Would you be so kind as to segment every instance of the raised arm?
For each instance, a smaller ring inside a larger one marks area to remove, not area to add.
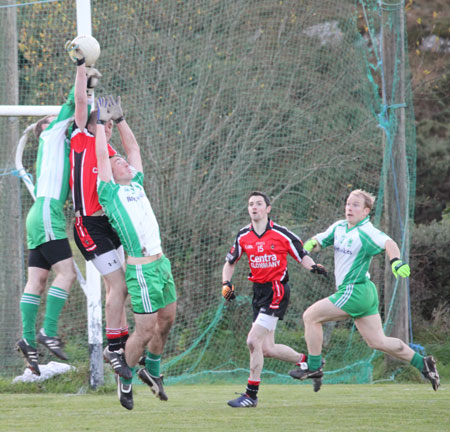
[[[116,125],[119,132],[122,144],[128,159],[128,163],[138,171],[143,173],[142,157],[141,159],[140,149],[136,139],[131,129],[125,120],[121,104],[121,99],[119,95],[117,98],[110,97],[110,103],[108,108]]]
[[[82,129],[86,126],[88,115],[88,105],[94,104],[93,97],[94,88],[96,87],[101,76],[100,72],[96,69],[92,67],[86,67],[85,62],[85,56],[80,47],[72,42],[68,41],[65,46],[70,58],[77,66],[77,70],[75,84],[75,121],[78,127]]]
[[[100,97],[97,102],[97,114],[96,137],[96,153],[97,159],[98,177],[101,181],[110,182],[112,178],[112,170],[108,150],[105,129],[105,123],[110,120],[111,116],[110,112],[108,112],[108,101],[105,97]]]
[[[76,77],[75,82],[75,121],[78,127],[83,130],[87,123],[88,111],[87,81],[86,71],[86,67],[84,62],[77,65]]]

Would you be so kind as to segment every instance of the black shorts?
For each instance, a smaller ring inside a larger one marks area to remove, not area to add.
[[[290,288],[288,283],[282,283],[279,281],[264,283],[265,284],[253,283],[253,298],[252,302],[253,310],[253,320],[254,322],[260,312],[268,315],[275,316],[282,320],[287,310],[290,296]]]
[[[54,240],[41,244],[37,248],[29,250],[28,267],[37,267],[48,270],[57,262],[73,257],[68,239],[65,239]]]
[[[107,217],[108,216],[83,216],[75,218],[74,229],[74,238],[78,248],[88,262],[98,256],[115,249],[119,248],[121,244],[120,240],[116,232],[112,227]]]

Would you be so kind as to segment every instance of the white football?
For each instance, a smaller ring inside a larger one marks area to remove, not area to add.
[[[81,51],[85,57],[85,62],[86,66],[93,66],[99,57],[101,52],[100,45],[96,39],[92,36],[88,35],[78,35],[72,42],[73,46],[77,46]]]

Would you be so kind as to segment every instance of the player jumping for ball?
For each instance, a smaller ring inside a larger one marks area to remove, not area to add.
[[[135,330],[126,343],[125,356],[127,364],[133,369],[139,361],[146,347],[148,348],[145,366],[137,371],[138,377],[151,388],[152,392],[161,400],[168,399],[163,387],[163,382],[159,372],[161,357],[168,334],[175,318],[176,308],[176,292],[170,262],[162,252],[159,226],[143,187],[144,175],[139,145],[134,137],[123,142],[128,161],[117,155],[110,158],[106,141],[105,124],[118,112],[122,113],[120,98],[99,98],[97,106],[98,112],[96,129],[96,149],[98,169],[98,194],[100,203],[119,236],[127,255],[126,282],[135,320]],[[133,407],[131,380],[121,377],[118,383],[118,391],[121,404],[129,410]]]

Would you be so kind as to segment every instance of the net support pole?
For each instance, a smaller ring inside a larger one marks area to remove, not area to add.
[[[381,42],[383,46],[383,55],[382,59],[385,81],[385,93],[383,97],[387,112],[389,123],[388,134],[385,144],[391,146],[390,163],[385,185],[385,210],[386,231],[398,244],[401,251],[401,260],[409,261],[410,238],[409,231],[409,178],[406,147],[405,88],[405,45],[404,2],[396,0],[392,0],[383,3],[382,14],[383,38]],[[402,340],[406,343],[410,343],[408,298],[409,294],[408,280],[401,278],[395,279],[391,271],[391,267],[386,257],[385,284],[385,316],[389,318],[386,328],[388,335]]]
[[[14,176],[10,175],[2,178],[1,189],[0,214],[2,215],[2,226],[0,230],[0,235],[2,246],[2,262],[7,266],[2,269],[2,277],[0,285],[0,295],[2,299],[0,309],[0,325],[3,330],[0,348],[2,353],[0,361],[0,369],[8,364],[11,349],[14,345],[17,337],[21,334],[21,323],[11,318],[12,310],[20,315],[19,310],[19,305],[23,290],[23,285],[25,278],[25,273],[22,265],[23,247],[20,240],[6,244],[6,239],[21,239],[23,234],[22,227],[19,223],[21,216],[21,209],[20,184]],[[17,23],[16,8],[11,8],[2,9],[0,20],[0,57],[8,61],[3,61],[0,73],[1,86],[0,91],[0,99],[9,104],[17,104],[19,100],[19,81],[17,35],[18,28]],[[10,115],[1,122],[2,126],[0,166],[5,167],[10,165],[10,155],[14,153],[14,147],[19,137],[19,120]],[[1,5],[5,5],[12,2],[1,1]]]
[[[104,383],[104,376],[102,350],[103,343],[102,328],[102,311],[101,288],[101,280],[100,275],[91,262],[86,262],[86,277],[88,293],[87,299],[88,315],[88,331],[90,362],[90,386],[95,389]],[[84,34],[88,35],[92,35],[91,5],[90,0],[76,0],[77,28],[78,35]]]

